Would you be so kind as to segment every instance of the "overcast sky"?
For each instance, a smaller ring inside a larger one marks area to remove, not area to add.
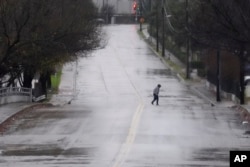
[[[104,4],[108,4],[107,3],[114,6],[116,12],[117,10],[119,14],[120,13],[132,13],[132,1],[134,0],[93,0],[97,5],[100,9],[102,6],[104,1]]]

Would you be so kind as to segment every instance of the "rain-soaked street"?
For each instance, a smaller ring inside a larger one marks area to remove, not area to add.
[[[147,46],[137,33],[137,25],[118,25],[105,27],[109,39],[106,47],[95,51],[89,55],[78,60],[76,86],[77,94],[71,103],[64,106],[39,109],[35,110],[16,122],[9,131],[0,137],[0,167],[7,167],[128,167],[229,167],[229,150],[250,150],[250,141],[244,130],[238,117],[234,111],[229,108],[211,105],[182,83],[178,79]],[[157,84],[161,84],[159,107],[152,104],[152,92]]]

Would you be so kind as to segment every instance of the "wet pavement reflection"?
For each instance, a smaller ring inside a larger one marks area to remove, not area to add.
[[[0,167],[27,167],[31,166],[42,167],[136,167],[212,167],[224,167],[229,166],[229,150],[250,150],[249,133],[243,128],[237,115],[231,109],[218,106],[212,106],[198,96],[188,87],[182,84],[171,70],[163,64],[159,58],[151,51],[143,40],[137,35],[137,29],[135,25],[116,25],[104,27],[109,39],[106,47],[78,60],[76,85],[77,95],[70,104],[60,107],[37,109],[23,116],[12,125],[8,132],[0,137]],[[160,93],[159,106],[151,105],[152,91],[159,82],[162,86]]]

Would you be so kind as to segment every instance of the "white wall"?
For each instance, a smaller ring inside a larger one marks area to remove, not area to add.
[[[132,11],[132,4],[133,0],[93,0],[93,1],[97,6],[100,9],[102,6],[104,1],[104,4],[108,4],[107,3],[114,6],[115,10],[118,14],[128,14],[132,13],[133,9]]]

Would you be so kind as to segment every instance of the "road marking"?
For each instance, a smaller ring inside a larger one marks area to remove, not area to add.
[[[129,76],[119,56],[117,56],[117,58],[126,74],[129,81],[134,89],[136,95],[138,99],[139,103],[137,107],[136,111],[133,116],[128,133],[128,134],[124,143],[123,143],[121,148],[118,154],[115,158],[116,158],[113,166],[111,167],[121,167],[126,159],[130,151],[135,139],[137,131],[137,127],[138,127],[143,110],[145,105],[142,97],[137,89]],[[115,51],[116,52],[116,48]],[[114,54],[116,55],[118,54]]]
[[[114,167],[121,167],[125,160],[126,160],[127,156],[130,151],[131,147],[134,142],[136,136],[137,130],[137,128],[139,124],[141,116],[142,113],[144,108],[144,104],[141,102],[138,106],[136,111],[133,116],[133,117],[129,130],[125,143],[124,142],[120,150],[116,160],[113,166]]]

